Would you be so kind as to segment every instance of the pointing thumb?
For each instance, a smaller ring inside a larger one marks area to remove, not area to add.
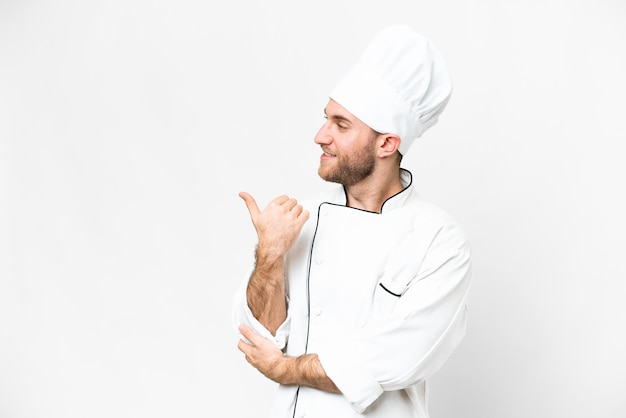
[[[239,195],[244,201],[246,205],[252,219],[254,220],[256,217],[260,212],[260,211],[256,202],[254,198],[249,194],[245,192],[240,192]]]

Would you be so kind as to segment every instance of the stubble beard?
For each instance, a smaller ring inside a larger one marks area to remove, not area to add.
[[[373,143],[361,149],[358,153],[346,156],[338,156],[334,168],[325,171],[323,166],[319,166],[318,173],[323,180],[330,182],[338,183],[348,187],[358,183],[372,174],[374,170],[376,161],[373,149]]]

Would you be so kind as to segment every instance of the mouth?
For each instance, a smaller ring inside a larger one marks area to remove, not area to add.
[[[332,154],[322,147],[322,151],[323,151],[322,157],[331,158],[333,158],[337,156],[334,154]]]
[[[328,152],[324,151],[320,157],[320,161],[323,162],[328,161],[336,157],[336,155],[334,155]]]

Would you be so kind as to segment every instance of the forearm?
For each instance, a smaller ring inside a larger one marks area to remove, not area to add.
[[[249,307],[255,317],[261,323],[275,336],[278,327],[285,321],[287,315],[286,308],[285,283],[284,276],[284,256],[268,254],[262,246],[257,248],[256,259],[256,265],[249,282],[246,294]]]
[[[316,354],[306,354],[296,357],[285,357],[284,370],[283,375],[278,383],[289,385],[297,385],[306,386],[332,393],[341,393],[335,384],[326,374]]]

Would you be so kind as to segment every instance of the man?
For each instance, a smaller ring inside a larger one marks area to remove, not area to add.
[[[466,323],[466,301],[470,279],[470,250],[463,234],[451,216],[419,196],[413,188],[411,173],[399,166],[411,143],[435,123],[450,98],[451,84],[443,58],[429,41],[405,25],[395,25],[380,32],[332,92],[324,110],[327,119],[314,138],[322,150],[318,174],[327,181],[341,184],[334,191],[299,204],[293,197],[279,196],[261,211],[251,195],[241,192],[258,236],[255,269],[234,298],[234,321],[243,338],[237,344],[250,364],[279,384],[271,417],[428,417],[426,379],[439,369],[464,337]]]

